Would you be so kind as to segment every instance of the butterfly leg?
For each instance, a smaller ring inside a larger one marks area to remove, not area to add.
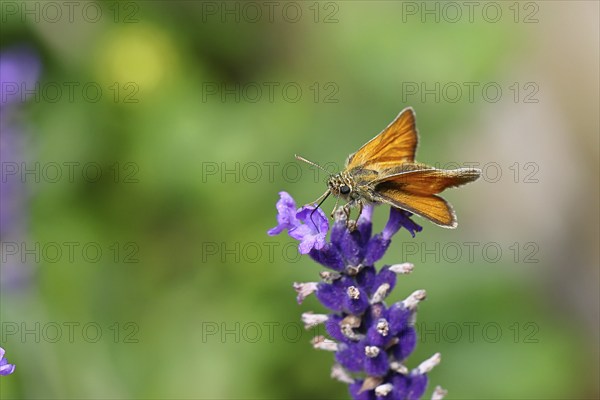
[[[331,218],[333,219],[338,206],[339,200],[339,198],[336,198],[336,202],[333,209],[331,213]]]
[[[351,219],[351,209],[353,205],[354,207],[354,201],[351,201],[343,206],[343,209],[346,216],[346,223],[347,227],[351,232],[355,230],[356,228],[356,221]]]

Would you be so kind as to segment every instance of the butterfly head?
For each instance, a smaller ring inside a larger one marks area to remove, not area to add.
[[[348,200],[353,198],[353,194],[355,193],[355,183],[351,176],[344,172],[340,172],[340,173],[333,175],[328,179],[327,184],[329,190],[333,195],[337,197],[341,197]]]

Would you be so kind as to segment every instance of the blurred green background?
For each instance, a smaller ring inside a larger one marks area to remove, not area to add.
[[[1,345],[17,372],[0,378],[1,398],[156,399],[185,398],[211,399],[348,398],[346,386],[329,378],[333,356],[310,347],[311,332],[303,331],[299,316],[306,311],[325,312],[313,297],[298,306],[291,283],[316,280],[321,269],[307,257],[298,257],[291,237],[265,235],[276,222],[278,191],[286,190],[300,203],[312,201],[324,191],[324,175],[293,160],[295,152],[336,170],[349,155],[388,124],[403,107],[414,106],[421,140],[416,159],[432,165],[450,167],[467,162],[484,168],[484,180],[445,195],[455,205],[460,228],[447,231],[415,217],[425,228],[414,240],[406,231],[396,236],[383,262],[415,262],[414,274],[401,278],[389,301],[401,300],[417,289],[426,288],[429,299],[418,308],[420,340],[407,365],[412,368],[439,350],[444,360],[430,375],[431,388],[438,384],[449,390],[448,399],[598,399],[599,315],[598,203],[599,11],[598,2],[450,3],[385,1],[261,3],[180,1],[73,2],[72,15],[66,2],[18,2],[2,1],[0,52],[27,45],[41,60],[38,94],[19,107],[17,118],[24,147],[14,156],[41,172],[25,175],[21,225],[2,237]],[[375,210],[375,230],[381,230],[389,212],[384,206]],[[61,165],[58,180],[43,174],[44,167]]]

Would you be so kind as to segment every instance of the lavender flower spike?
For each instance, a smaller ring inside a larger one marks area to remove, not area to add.
[[[0,348],[0,375],[8,375],[12,374],[15,370],[15,365],[11,364],[9,364],[7,360],[4,357],[5,351],[1,346]]]
[[[414,266],[409,263],[388,265],[376,270],[373,264],[382,258],[390,244],[392,236],[404,227],[414,237],[422,228],[411,220],[411,213],[392,208],[388,222],[382,232],[372,236],[372,206],[365,207],[356,224],[356,229],[349,231],[344,213],[336,213],[329,241],[325,240],[330,226],[323,212],[312,205],[296,209],[296,205],[289,193],[281,192],[277,205],[278,213],[278,226],[268,231],[271,236],[286,229],[291,237],[300,241],[299,250],[300,254],[309,254],[312,259],[331,270],[320,272],[320,282],[294,283],[299,303],[313,293],[323,305],[330,310],[329,314],[303,313],[302,319],[307,329],[322,323],[329,337],[319,336],[312,340],[313,348],[334,352],[336,362],[332,371],[332,377],[349,386],[350,395],[356,400],[407,400],[420,399],[426,391],[429,371],[440,362],[441,356],[437,353],[411,370],[404,363],[416,346],[415,319],[418,305],[427,297],[424,290],[416,290],[404,300],[388,306],[384,301],[395,286],[397,276],[412,273]],[[438,386],[431,397],[438,400],[445,396],[445,391]]]

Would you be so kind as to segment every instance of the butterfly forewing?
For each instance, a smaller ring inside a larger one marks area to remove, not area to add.
[[[348,158],[347,165],[348,170],[359,167],[379,170],[393,167],[405,162],[413,162],[418,141],[418,137],[416,129],[414,111],[410,107],[405,109],[398,115],[394,121],[379,134],[360,148],[357,152],[353,154]]]

